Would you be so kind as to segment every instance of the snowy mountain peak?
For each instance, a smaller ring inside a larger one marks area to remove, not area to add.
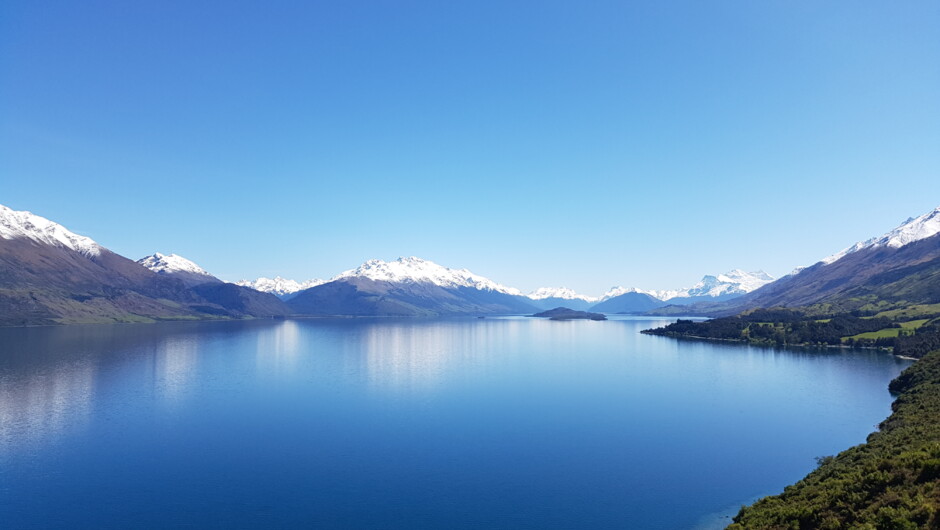
[[[747,282],[759,281],[767,282],[772,281],[776,279],[762,270],[747,272],[740,269],[734,269],[718,276],[718,279],[722,281],[728,281]]]
[[[504,286],[484,277],[476,275],[465,269],[451,269],[427,260],[412,256],[413,257],[401,257],[396,260],[389,262],[377,259],[367,261],[358,267],[344,272],[332,278],[331,281],[340,280],[348,278],[365,278],[375,281],[399,283],[429,283],[443,287],[468,287],[480,290],[494,291],[519,296],[523,294],[517,289]]]
[[[65,248],[82,253],[86,256],[93,257],[100,255],[102,247],[90,238],[75,234],[61,225],[27,211],[16,211],[0,204],[0,238],[7,239],[18,239],[25,238],[41,243]]]
[[[236,282],[237,285],[251,288],[258,291],[269,293],[279,296],[283,296],[307,289],[326,283],[326,281],[321,279],[312,279],[301,282],[276,276],[274,279],[261,277],[253,281],[247,280],[243,280]]]
[[[918,217],[909,219],[893,230],[880,237],[876,237],[863,242],[859,242],[839,252],[820,261],[827,265],[835,262],[847,255],[865,249],[882,247],[899,248],[920,240],[928,238],[940,233],[940,206],[932,211]]]
[[[662,299],[663,293],[667,293],[667,291],[646,290],[633,287],[628,287],[616,286],[611,288],[601,296],[599,300],[605,300],[630,293],[636,293],[648,295],[658,299]]]
[[[734,294],[744,294],[757,289],[775,280],[772,276],[763,271],[746,272],[739,269],[733,270],[716,276],[706,275],[699,283],[688,289],[681,290],[679,297],[685,297],[706,296],[715,297]]]
[[[614,287],[606,292],[600,300],[604,300],[628,293],[639,293],[648,295],[663,301],[675,298],[703,297],[717,297],[726,295],[743,294],[757,289],[776,280],[764,271],[747,272],[739,269],[735,269],[724,274],[714,275],[706,275],[697,283],[691,287],[673,290],[647,290],[635,288]]]
[[[595,302],[599,300],[599,298],[582,295],[569,288],[561,287],[557,288],[549,287],[542,287],[528,294],[527,297],[534,300],[541,300],[549,298],[557,298],[567,300],[583,300],[587,302]]]
[[[175,254],[166,255],[159,253],[154,254],[140,259],[138,263],[157,273],[165,274],[180,273],[180,272],[206,276],[211,277],[212,275],[191,261]]]

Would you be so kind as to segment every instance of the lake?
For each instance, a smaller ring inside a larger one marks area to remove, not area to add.
[[[831,455],[861,442],[891,410],[887,383],[910,363],[877,351],[786,350],[645,336],[638,331],[673,320],[617,317],[609,321],[553,321],[508,317],[479,319],[330,319],[106,325],[0,329],[0,518],[5,528],[260,527],[360,528],[702,528],[722,526],[740,505],[779,491],[814,468],[816,456]]]

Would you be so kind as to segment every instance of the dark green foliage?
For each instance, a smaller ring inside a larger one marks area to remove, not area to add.
[[[909,367],[893,380],[889,383],[889,389],[892,393],[899,394],[910,392],[914,388],[924,384],[932,382],[940,384],[940,362],[937,361],[936,357],[940,352],[925,357]],[[940,420],[940,416],[936,419]]]
[[[745,314],[699,322],[681,320],[661,328],[643,331],[645,333],[678,337],[688,337],[744,341],[782,345],[822,344],[831,345],[841,345],[843,337],[900,326],[896,323],[886,318],[863,319],[852,315],[836,315],[828,319],[820,320],[815,317],[808,317],[800,311],[784,309],[772,310],[759,310]]]
[[[835,456],[818,459],[820,466],[797,484],[787,487],[782,494],[762,499],[750,507],[742,508],[729,529],[835,529],[839,528],[896,529],[940,528],[940,401],[940,351],[935,351],[913,364],[891,383],[890,390],[901,393],[893,405],[893,414],[880,425],[880,431],[870,435],[867,443],[854,447]]]
[[[736,317],[729,317],[700,322],[680,319],[674,323],[661,328],[644,330],[643,333],[659,335],[730,340],[745,340],[743,333],[746,326],[745,322]]]
[[[737,317],[746,322],[770,322],[789,323],[798,322],[806,319],[807,315],[805,311],[782,308],[775,308],[765,309],[761,308],[742,314]]]
[[[940,324],[934,323],[934,324],[917,329],[915,334],[900,336],[895,339],[894,348],[894,353],[898,355],[902,355],[915,358],[923,357],[927,352],[940,349]]]

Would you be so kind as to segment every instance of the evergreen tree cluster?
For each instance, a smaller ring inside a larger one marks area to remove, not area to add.
[[[893,346],[895,354],[916,358],[920,358],[924,356],[929,352],[935,350],[940,350],[940,322],[936,322],[932,325],[923,327],[919,329],[912,335],[903,335],[896,338]]]

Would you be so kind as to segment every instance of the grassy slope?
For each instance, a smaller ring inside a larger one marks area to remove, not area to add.
[[[899,322],[900,328],[888,328],[872,332],[867,332],[848,337],[850,339],[873,339],[899,336],[903,330],[915,330],[925,325],[931,319],[920,319],[916,320],[903,322]]]
[[[764,498],[753,505],[742,509],[729,528],[733,530],[750,529],[799,529],[820,528],[899,529],[940,528],[940,351],[934,351],[912,365],[891,383],[891,390],[900,394],[893,406],[893,414],[880,425],[880,430],[870,435],[866,443],[849,449],[834,457],[825,458],[819,468],[794,485],[787,487],[781,495]]]
[[[877,317],[884,317],[896,319],[902,319],[915,318],[920,316],[940,314],[940,304],[916,304],[899,307],[898,309],[883,311],[875,315]]]
[[[902,328],[888,328],[872,332],[861,333],[847,338],[848,339],[872,339],[885,338],[898,337],[900,334],[904,323],[902,323]]]

